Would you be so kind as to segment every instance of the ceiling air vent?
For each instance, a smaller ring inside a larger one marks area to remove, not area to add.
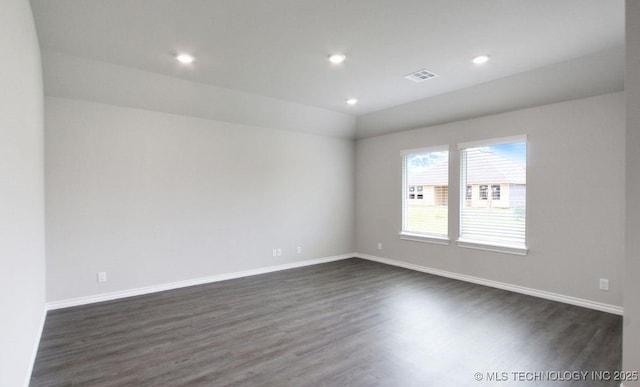
[[[437,75],[425,69],[422,69],[412,73],[404,76],[404,78],[416,82],[422,82],[429,79],[436,77]]]

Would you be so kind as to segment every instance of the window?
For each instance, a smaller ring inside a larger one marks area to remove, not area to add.
[[[460,207],[460,226],[459,245],[465,247],[474,247],[526,255],[525,235],[526,227],[526,157],[527,145],[525,136],[514,137],[463,144],[459,145],[461,161],[461,187],[466,187],[466,191],[461,190]],[[469,199],[469,187],[477,186],[479,191],[479,200]]]
[[[499,185],[492,185],[491,188],[492,196],[492,200],[500,200],[500,192],[501,186]]]
[[[400,234],[403,239],[407,239],[441,243],[448,243],[448,185],[449,153],[448,146],[405,151],[402,153],[403,171],[403,203],[402,230]]]
[[[487,200],[488,198],[488,186],[486,185],[480,185],[479,189],[480,195],[479,193],[480,200]]]

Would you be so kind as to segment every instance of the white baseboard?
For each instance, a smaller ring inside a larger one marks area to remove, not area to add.
[[[395,260],[366,254],[356,253],[356,257],[385,264],[396,266],[435,275],[491,287],[551,300],[596,310],[619,315],[623,315],[623,308],[618,306],[593,301],[555,293],[525,287],[471,276],[427,267]]]
[[[145,287],[113,292],[57,301],[46,303],[47,310],[52,310],[113,300],[163,291],[233,279],[301,267],[341,260],[355,257],[356,253],[345,254],[302,261],[237,272],[229,273],[187,280],[161,284]]]
[[[355,257],[399,267],[463,281],[510,291],[587,308],[620,315],[624,314],[622,307],[569,296],[486,279],[442,270],[381,257],[359,253],[345,254],[308,260],[231,273],[222,274],[194,279],[156,285],[151,286],[58,301],[47,303],[46,310],[52,310],[112,300],[198,285],[261,274],[341,260]],[[46,313],[43,317],[42,326],[43,326]],[[37,347],[34,352],[34,359],[37,352]]]
[[[37,355],[43,332],[47,314],[47,309],[46,304],[44,308],[43,308],[41,320],[38,329],[37,336],[34,342],[31,354],[31,356],[28,368],[26,372],[24,383],[24,387],[29,387],[30,382]]]

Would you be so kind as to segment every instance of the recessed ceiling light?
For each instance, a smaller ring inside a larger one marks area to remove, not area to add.
[[[180,54],[176,55],[176,61],[177,59],[180,63],[187,64],[193,63],[195,59],[192,55],[182,53],[184,54]]]
[[[489,59],[489,56],[487,55],[481,55],[474,57],[472,60],[473,63],[478,65],[486,63]]]
[[[348,105],[354,105],[358,103],[358,100],[355,98],[350,98],[345,101]]]
[[[334,64],[340,64],[345,61],[346,57],[346,55],[342,54],[333,54],[328,57],[328,59],[329,61]]]

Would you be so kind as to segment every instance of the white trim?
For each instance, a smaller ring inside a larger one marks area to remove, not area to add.
[[[494,145],[510,143],[515,142],[520,142],[527,141],[527,135],[526,134],[522,135],[512,136],[507,137],[488,139],[481,140],[461,143],[458,144],[458,150]]]
[[[147,294],[197,285],[262,274],[295,268],[331,262],[355,257],[356,252],[355,253],[345,254],[295,262],[284,264],[237,272],[222,274],[199,278],[155,285],[145,287],[107,293],[57,301],[50,302],[46,304],[48,310],[52,310],[113,300],[129,297]]]
[[[491,280],[471,276],[427,267],[386,258],[379,257],[371,255],[356,253],[356,257],[389,265],[401,267],[408,269],[463,281],[528,295],[578,306],[600,311],[619,315],[623,315],[624,310],[622,307],[555,293]]]
[[[458,247],[488,251],[495,252],[517,255],[523,256],[527,255],[528,251],[527,246],[513,246],[501,245],[485,243],[477,242],[460,239],[456,241]]]
[[[449,245],[450,241],[448,237],[443,235],[443,236],[428,235],[422,234],[414,233],[403,231],[398,234],[402,240],[406,240],[419,242],[436,244],[443,245]]]
[[[31,378],[35,363],[44,328],[47,315],[47,308],[45,303],[43,308],[41,320],[38,329],[37,335],[33,345],[32,351],[29,363],[24,382],[24,387],[29,387]]]

